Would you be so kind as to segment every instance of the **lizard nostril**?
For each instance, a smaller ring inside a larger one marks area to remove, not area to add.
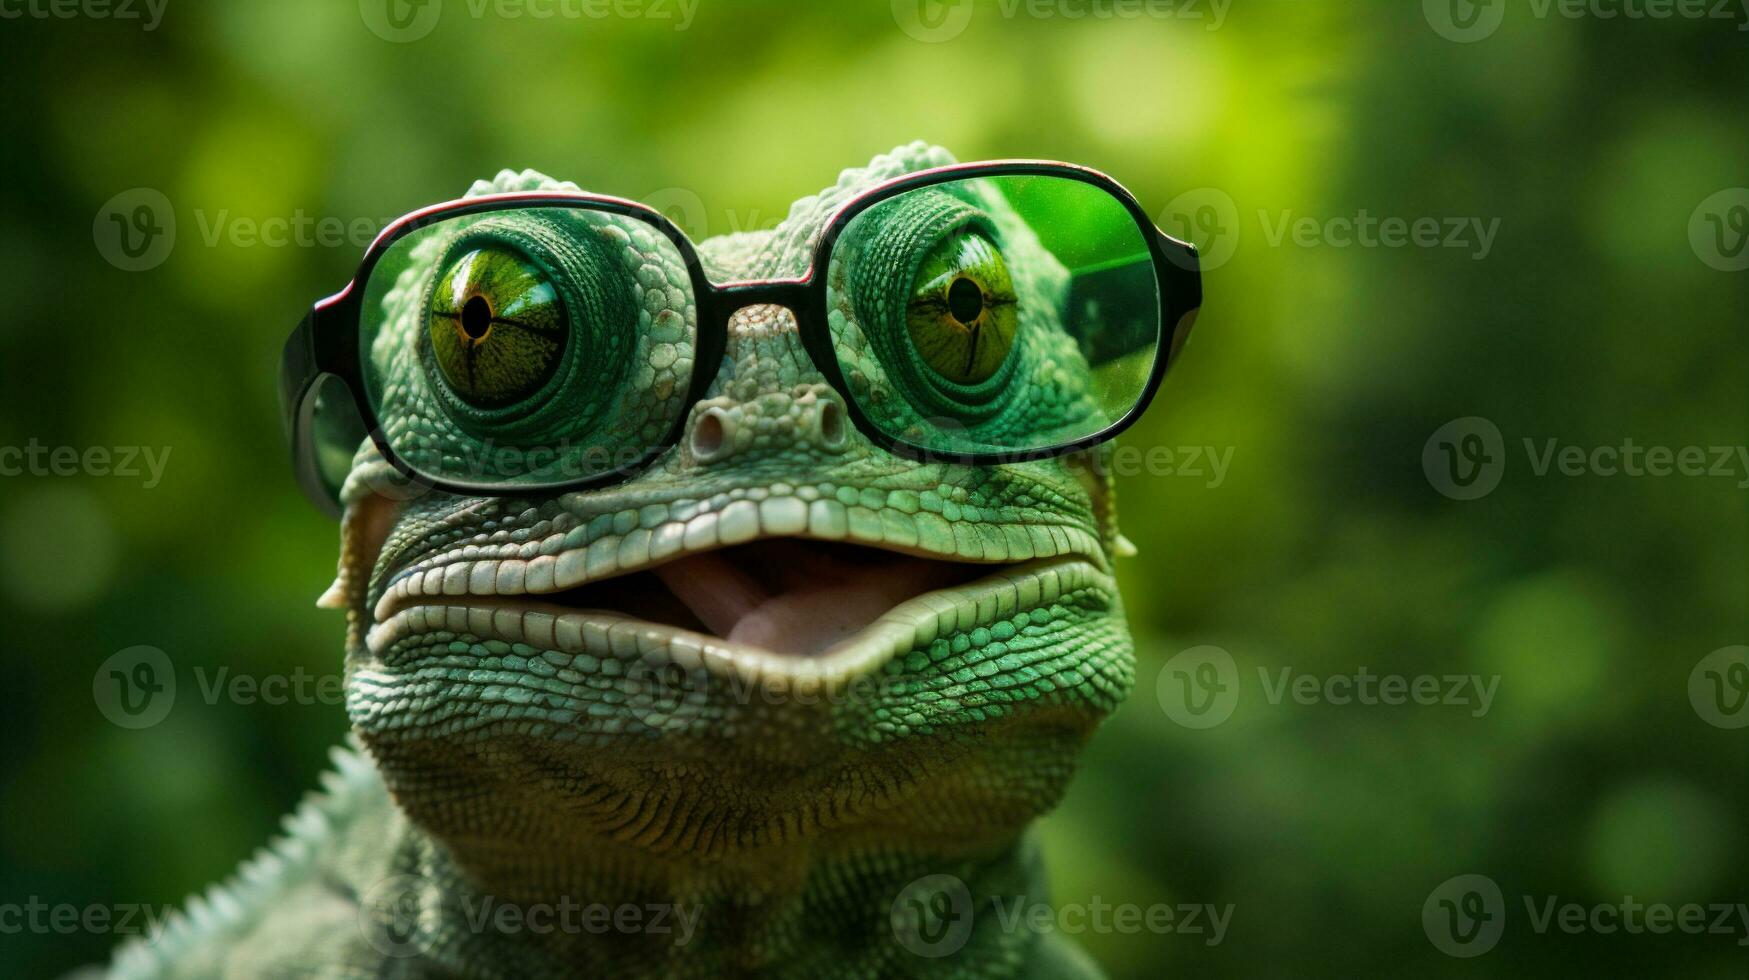
[[[730,439],[728,428],[728,421],[722,409],[713,407],[702,412],[692,427],[690,443],[692,453],[696,459],[706,462],[714,460],[723,454]]]
[[[835,399],[828,398],[821,403],[818,412],[818,422],[821,441],[825,448],[835,451],[844,448],[847,438],[843,409]]]

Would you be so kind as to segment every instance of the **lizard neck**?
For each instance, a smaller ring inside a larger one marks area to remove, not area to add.
[[[397,915],[409,927],[401,949],[457,976],[735,977],[740,976],[968,976],[995,978],[1023,975],[1036,937],[1018,923],[1004,921],[1000,908],[1046,901],[1044,875],[1029,833],[981,850],[949,857],[905,853],[872,845],[838,845],[828,854],[817,840],[779,845],[711,860],[659,856],[603,840],[587,849],[588,858],[524,852],[500,840],[441,843],[420,834],[410,838],[400,866],[414,868],[397,896]]]

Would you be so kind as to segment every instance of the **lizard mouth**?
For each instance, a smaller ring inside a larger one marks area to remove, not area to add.
[[[973,560],[848,535],[838,541],[781,535],[676,553],[589,575],[586,547],[505,573],[504,563],[460,562],[402,571],[378,600],[366,643],[377,658],[395,661],[401,640],[445,632],[574,655],[634,658],[790,686],[810,687],[869,672],[889,660],[957,633],[987,626],[1071,597],[1107,606],[1115,590],[1091,535],[1041,539],[1062,544],[1061,553],[1026,556],[1020,561]]]
[[[578,610],[603,609],[651,623],[792,656],[814,656],[864,629],[889,610],[925,592],[962,585],[1003,566],[925,558],[861,545],[780,537],[681,557],[642,570],[587,584],[547,596],[550,603]]]

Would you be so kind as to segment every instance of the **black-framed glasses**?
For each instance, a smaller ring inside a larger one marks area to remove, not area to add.
[[[479,495],[587,489],[626,480],[678,442],[692,406],[704,395],[723,362],[731,314],[751,304],[787,307],[813,365],[842,397],[854,426],[878,446],[904,457],[988,465],[1047,458],[1086,448],[1121,433],[1146,408],[1194,321],[1202,290],[1196,249],[1156,229],[1131,193],[1102,173],[1063,162],[1003,161],[952,165],[905,175],[862,191],[833,213],[801,278],[710,282],[690,239],[659,212],[635,202],[595,194],[536,192],[480,196],[425,208],[393,222],[370,246],[349,286],[314,306],[285,344],[280,390],[299,480],[310,498],[331,514],[353,454],[365,436],[408,481],[437,490]]]

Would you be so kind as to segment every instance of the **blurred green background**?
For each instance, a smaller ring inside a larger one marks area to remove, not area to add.
[[[1722,476],[1538,475],[1525,445],[1742,447],[1749,438],[1749,273],[1726,271],[1749,191],[1749,154],[1744,20],[1567,16],[1524,2],[1195,3],[1167,17],[1068,18],[1079,5],[698,2],[692,17],[514,18],[449,0],[427,34],[390,40],[377,1],[168,3],[158,24],[83,16],[0,19],[7,134],[0,144],[0,363],[6,364],[0,446],[145,446],[170,453],[161,476],[0,477],[0,606],[7,640],[0,729],[0,903],[169,903],[231,871],[314,781],[346,725],[339,705],[206,703],[199,677],[338,672],[341,620],[312,606],[333,571],[337,530],[299,497],[288,472],[273,389],[280,343],[310,302],[343,284],[374,226],[506,167],[528,167],[670,209],[697,235],[772,225],[799,198],[891,146],[923,137],[970,159],[1025,155],[1079,161],[1113,173],[1172,231],[1188,225],[1210,255],[1207,311],[1175,375],[1126,445],[1230,452],[1226,472],[1127,474],[1120,489],[1125,531],[1141,551],[1122,571],[1139,649],[1138,691],[1096,739],[1066,803],[1044,826],[1059,902],[1231,904],[1227,934],[1089,933],[1078,937],[1114,976],[1743,976],[1746,935],[1537,934],[1523,902],[1749,902],[1749,730],[1719,727],[1688,696],[1701,658],[1749,639],[1744,466]],[[1283,667],[1300,676],[1476,674],[1499,679],[1490,711],[1459,704],[1342,706],[1269,697]],[[137,732],[107,722],[93,700],[94,673],[112,653],[144,643],[172,658],[180,691],[167,720]],[[1422,907],[1442,881],[1484,873],[1505,893],[1505,937],[1475,960],[1443,955],[1423,929]],[[1199,730],[1174,721],[1168,659],[1202,644],[1231,656],[1238,699],[1225,723]],[[1501,432],[1499,487],[1474,501],[1440,492],[1436,429],[1474,415]],[[1489,248],[1349,245],[1332,220],[1366,215],[1492,224]],[[48,976],[107,955],[112,934],[0,932],[0,976]],[[143,272],[117,267],[112,213],[131,221],[139,187],[161,192],[175,223],[174,247]],[[322,218],[299,243],[251,242],[257,223]]]

